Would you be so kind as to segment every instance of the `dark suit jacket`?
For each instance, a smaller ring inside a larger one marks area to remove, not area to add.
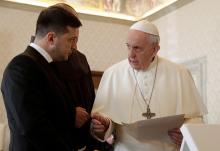
[[[5,70],[2,81],[1,88],[5,105],[6,107],[11,136],[10,145],[10,151],[73,151],[73,144],[75,113],[74,104],[73,104],[63,88],[62,83],[58,80],[48,62],[32,47],[28,46],[25,52],[13,58]]]
[[[69,57],[68,61],[62,62],[56,62],[54,63],[59,77],[66,87],[66,91],[70,94],[72,102],[77,106],[78,106],[82,107],[86,109],[88,113],[90,113],[94,102],[95,96],[94,87],[91,74],[91,71],[85,55],[78,51],[76,51]],[[75,146],[76,148],[80,148],[86,145],[88,150],[92,150],[90,147],[96,142],[92,141],[91,143],[90,128],[90,121],[86,122],[81,128],[76,129],[74,143],[75,141]]]

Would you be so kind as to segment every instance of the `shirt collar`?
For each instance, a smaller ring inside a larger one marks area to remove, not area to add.
[[[38,45],[34,43],[30,43],[29,46],[33,47],[33,48],[37,50],[35,51],[37,51],[46,59],[48,63],[51,63],[53,61],[52,57],[47,53],[49,52],[47,52],[42,48]]]

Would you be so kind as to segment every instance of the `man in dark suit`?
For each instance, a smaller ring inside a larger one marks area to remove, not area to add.
[[[59,62],[55,62],[54,64],[54,68],[56,69],[58,77],[59,77],[64,84],[67,92],[70,94],[71,99],[75,105],[77,110],[81,108],[85,109],[88,114],[90,114],[94,102],[95,96],[94,87],[92,79],[91,71],[87,60],[85,55],[79,51],[78,50],[74,50],[72,54],[69,57],[68,61]],[[102,143],[93,138],[90,133],[90,120],[86,121],[82,126],[78,127],[76,127],[76,131],[74,137],[75,148],[80,150],[81,151],[91,151],[97,149],[101,151],[108,151],[113,150],[113,146],[112,145],[108,145],[108,143]]]
[[[54,62],[53,65],[56,72],[58,76],[63,83],[65,87],[67,93],[70,95],[72,102],[76,107],[76,111],[81,110],[90,114],[93,104],[95,97],[94,87],[92,79],[91,71],[85,55],[79,51],[77,49],[77,43],[78,39],[76,39],[75,43],[73,50],[73,52],[69,57],[67,61],[58,62]],[[78,125],[78,123],[76,123],[76,129],[74,137],[74,148],[77,150],[88,150],[90,151],[94,149],[95,140],[91,143],[92,138],[90,134],[90,120],[89,120],[82,125]],[[78,18],[78,16],[77,12],[68,5],[64,3],[60,3],[55,5],[63,8],[73,14]],[[77,37],[79,36],[79,29],[76,33]]]
[[[7,113],[11,137],[10,144],[10,151],[73,151],[74,145],[74,134],[76,126],[81,126],[90,118],[87,112],[83,110],[76,110],[75,105],[66,91],[65,87],[55,73],[50,64],[52,62],[68,60],[68,57],[72,54],[72,50],[75,46],[78,38],[77,32],[79,27],[82,25],[78,18],[73,14],[58,6],[51,6],[41,12],[38,18],[34,43],[31,43],[23,53],[13,58],[6,68],[2,80],[1,89]]]
[[[75,105],[76,106],[76,110],[80,109],[80,108],[85,110],[88,114],[90,114],[93,104],[95,96],[94,88],[93,84],[92,79],[90,68],[86,58],[84,54],[83,54],[77,50],[76,49],[70,57],[69,57],[68,61],[60,62],[56,62],[54,65],[57,71],[58,76],[64,84],[67,92],[70,94],[71,99]],[[91,144],[90,125],[90,121],[87,121],[86,123],[81,126],[77,126],[76,128],[75,139],[75,147],[78,149],[87,150],[91,151],[93,147],[92,148],[93,144]]]

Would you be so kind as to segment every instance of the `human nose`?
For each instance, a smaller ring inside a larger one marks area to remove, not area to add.
[[[129,49],[128,47],[128,54],[130,57],[134,57],[136,55],[135,50],[135,48],[134,50],[131,46]]]
[[[76,49],[77,51],[77,43],[72,42],[71,45],[71,49],[73,54]]]

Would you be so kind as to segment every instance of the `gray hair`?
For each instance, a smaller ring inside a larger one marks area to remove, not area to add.
[[[160,42],[160,37],[157,35],[148,34],[149,36],[149,40],[150,40],[152,44],[159,44]]]

